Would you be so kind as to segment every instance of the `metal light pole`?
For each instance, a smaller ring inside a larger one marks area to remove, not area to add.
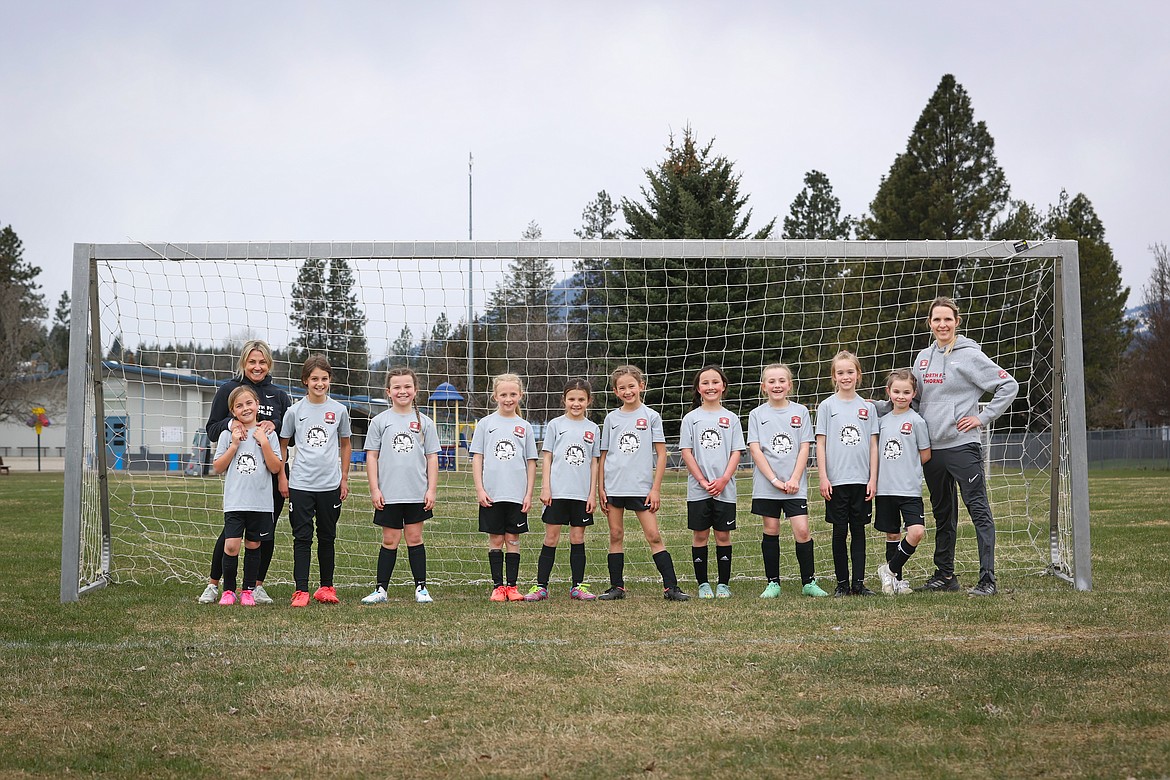
[[[467,386],[469,397],[475,392],[474,367],[474,341],[473,302],[473,264],[470,254],[467,260],[467,282],[468,286],[467,309],[468,346],[467,367]],[[468,232],[469,242],[473,237],[473,225],[472,198],[473,186],[472,173],[473,157],[469,151],[468,209]]]

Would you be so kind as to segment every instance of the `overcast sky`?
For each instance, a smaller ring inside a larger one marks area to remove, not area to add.
[[[1151,270],[1150,243],[1170,241],[1170,46],[1170,5],[1164,2],[810,3],[590,2],[41,2],[0,0],[0,225],[11,224],[24,242],[26,260],[44,269],[40,279],[50,310],[68,285],[73,242],[335,239],[444,239],[467,237],[468,153],[474,153],[474,226],[476,239],[515,239],[535,219],[547,239],[572,238],[585,204],[602,188],[615,197],[637,197],[646,169],[661,159],[669,134],[687,125],[736,163],[757,225],[786,213],[810,168],[827,172],[847,214],[862,215],[943,74],[952,72],[970,94],[977,119],[986,121],[1014,196],[1045,209],[1063,189],[1087,194],[1102,219],[1135,304]]]

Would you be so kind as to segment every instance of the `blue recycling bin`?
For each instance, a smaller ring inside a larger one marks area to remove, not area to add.
[[[180,470],[180,456],[176,453],[171,453],[166,455],[167,465],[167,470],[176,472]]]

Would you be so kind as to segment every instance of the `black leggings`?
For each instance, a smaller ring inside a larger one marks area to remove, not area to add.
[[[275,527],[283,511],[285,500],[277,488],[277,480],[274,474],[273,480],[274,516],[273,528],[274,532],[267,540],[262,540],[260,548],[261,554],[259,571],[257,577],[258,582],[265,582],[274,551],[275,541]],[[225,539],[222,529],[213,549],[210,570],[210,580],[221,581],[223,574],[223,558]]]

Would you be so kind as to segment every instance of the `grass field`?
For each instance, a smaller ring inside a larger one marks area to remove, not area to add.
[[[732,601],[665,604],[653,584],[635,584],[627,601],[609,604],[569,603],[562,592],[542,604],[490,604],[481,586],[436,587],[436,603],[422,608],[400,587],[385,608],[361,608],[358,589],[345,590],[340,607],[229,609],[196,605],[190,585],[114,586],[69,605],[58,604],[61,477],[18,474],[0,479],[5,539],[0,554],[3,587],[0,776],[70,776],[705,777],[1166,777],[1170,770],[1170,472],[1097,472],[1092,478],[1094,592],[1080,594],[1051,577],[1002,578],[1003,595],[982,601],[959,595],[810,601],[786,583],[782,598],[762,603],[746,582]]]

